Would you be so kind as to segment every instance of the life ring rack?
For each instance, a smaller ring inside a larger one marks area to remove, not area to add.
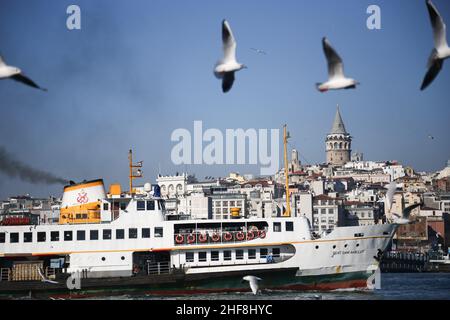
[[[213,242],[218,242],[220,239],[220,237],[218,233],[214,233],[211,238]]]
[[[182,244],[184,241],[184,236],[181,234],[177,234],[175,238],[175,242],[178,244]]]
[[[226,241],[231,241],[232,239],[233,238],[231,233],[229,232],[225,232],[223,235],[223,239]]]
[[[188,235],[187,238],[187,242],[190,244],[194,243],[196,239],[196,238],[195,234],[192,233]]]
[[[206,234],[199,234],[198,238],[199,242],[203,243],[207,242],[208,239],[208,235]]]
[[[235,236],[236,240],[241,241],[243,241],[245,238],[245,236],[243,232],[242,231],[238,231],[240,232],[237,232]]]
[[[263,239],[266,237],[266,231],[265,230],[261,230],[260,232],[259,230],[259,236],[262,240]]]

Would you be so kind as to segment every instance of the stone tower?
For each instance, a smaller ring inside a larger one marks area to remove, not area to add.
[[[326,138],[326,160],[327,164],[336,165],[343,165],[350,161],[351,149],[351,136],[346,131],[340,112],[338,105],[332,128],[330,132]]]

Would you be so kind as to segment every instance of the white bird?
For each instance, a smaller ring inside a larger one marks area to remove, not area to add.
[[[214,73],[217,78],[222,79],[222,89],[224,93],[228,92],[232,88],[235,78],[235,72],[248,67],[243,64],[236,62],[236,47],[237,45],[229,24],[226,20],[223,20],[222,25],[222,38],[223,44],[224,58],[217,63],[214,69]]]
[[[20,69],[16,67],[7,65],[1,55],[0,58],[0,79],[5,79],[9,78],[23,83],[27,85],[43,91],[47,91],[47,89],[42,88],[30,79],[24,75]]]
[[[262,281],[262,279],[254,276],[248,275],[250,276],[247,276],[243,277],[243,281],[248,281],[251,289],[254,295],[256,295],[258,292],[259,288],[258,281]]]
[[[387,187],[386,197],[387,201],[388,208],[388,212],[389,214],[393,204],[393,199],[397,186],[396,182],[392,181]]]
[[[403,210],[401,218],[398,214],[393,213],[394,216],[396,216],[396,218],[394,221],[395,224],[402,225],[411,223],[410,216],[411,211],[421,205],[421,203],[416,203],[418,204],[414,204],[404,209]]]
[[[260,49],[254,48],[249,48],[259,54],[263,54],[265,55],[268,54],[264,51]]]
[[[45,282],[53,284],[58,284],[58,282],[47,279],[44,275],[41,269],[42,268],[38,268],[38,272],[42,282]]]
[[[355,89],[359,82],[353,79],[345,77],[343,67],[343,63],[341,58],[332,46],[326,37],[322,38],[323,50],[326,57],[328,65],[328,72],[329,78],[327,82],[321,83],[317,83],[317,89],[321,92],[325,92],[329,90],[350,89]]]
[[[446,36],[446,26],[440,14],[434,5],[431,0],[427,0],[426,4],[428,9],[433,30],[434,42],[434,47],[429,58],[427,66],[428,70],[424,78],[421,88],[421,90],[425,90],[432,82],[437,76],[442,68],[444,60],[450,57],[450,49],[447,43]]]

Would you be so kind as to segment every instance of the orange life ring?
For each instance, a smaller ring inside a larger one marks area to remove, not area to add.
[[[245,237],[244,233],[241,231],[237,233],[236,232],[235,238],[236,236],[236,240],[241,241],[243,241]]]
[[[259,233],[259,237],[262,239],[264,239],[266,236],[266,232],[263,230],[262,229]]]
[[[224,233],[223,237],[225,241],[230,241],[232,240],[232,236],[230,232],[225,232],[227,233]]]
[[[189,234],[187,237],[187,241],[189,244],[194,243],[196,238],[195,235],[196,234]]]
[[[249,231],[248,233],[247,231],[247,240],[253,240],[255,237],[255,233],[253,231]]]
[[[216,233],[214,233],[211,238],[212,238],[212,241],[215,242],[219,241],[220,240],[220,236]]]
[[[181,234],[177,234],[175,238],[176,243],[179,244],[183,243],[184,241],[184,236]]]
[[[208,240],[208,236],[205,234],[201,234],[198,236],[198,240],[203,243],[207,241]]]

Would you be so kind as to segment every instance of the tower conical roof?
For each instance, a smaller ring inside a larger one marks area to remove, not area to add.
[[[330,134],[347,134],[342,118],[340,113],[339,106],[338,106]]]

